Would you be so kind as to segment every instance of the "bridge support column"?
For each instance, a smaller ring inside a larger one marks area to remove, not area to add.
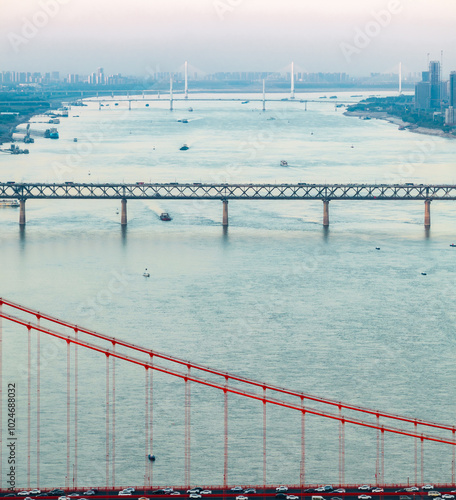
[[[26,215],[25,204],[25,200],[21,200],[19,201],[20,205],[19,224],[21,226],[25,226],[26,222]]]
[[[430,228],[431,224],[431,220],[430,209],[431,200],[425,200],[425,207],[424,224],[425,228]]]
[[[225,227],[229,226],[228,225],[228,200],[222,200],[223,206],[223,212],[222,225]]]
[[[121,224],[122,226],[126,226],[127,224],[127,201],[126,199],[122,199],[121,202]]]
[[[329,227],[329,200],[323,200],[323,226],[325,227]]]

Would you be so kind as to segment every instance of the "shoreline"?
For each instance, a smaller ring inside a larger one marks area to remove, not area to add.
[[[398,126],[400,130],[405,130],[409,132],[437,137],[452,139],[456,139],[456,135],[445,132],[439,129],[435,129],[420,127],[408,122],[404,122],[401,118],[391,115],[386,112],[346,111],[342,114],[346,116],[351,117],[366,118],[382,120]]]
[[[0,123],[0,145],[11,142],[18,142],[13,140],[13,136],[18,126],[28,123],[32,117],[45,113],[47,111],[51,111],[63,106],[62,105],[62,100],[61,99],[57,100],[42,101],[50,106],[42,106],[44,105],[37,106],[22,114],[18,114],[15,118],[15,120],[10,123]],[[10,102],[14,105],[14,100]]]

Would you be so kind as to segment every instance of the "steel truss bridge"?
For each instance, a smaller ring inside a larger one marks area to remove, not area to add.
[[[262,422],[263,452],[258,481],[265,492],[268,488],[267,465],[267,437],[272,430],[266,417],[273,408],[280,408],[288,414],[296,415],[300,424],[287,432],[300,449],[299,474],[295,483],[302,493],[307,484],[306,466],[309,455],[320,450],[310,450],[306,440],[309,417],[333,423],[338,429],[339,464],[339,485],[345,485],[346,457],[346,427],[362,432],[363,438],[355,437],[357,448],[377,446],[372,466],[375,471],[375,484],[385,487],[385,440],[401,449],[405,446],[410,449],[408,465],[413,484],[424,484],[425,446],[433,442],[445,447],[446,452],[439,457],[439,474],[450,477],[454,489],[455,471],[456,426],[420,419],[356,405],[286,388],[205,366],[82,327],[0,297],[0,389],[6,392],[1,383],[4,377],[3,368],[8,353],[2,352],[12,334],[16,342],[23,343],[26,362],[23,367],[24,385],[27,395],[27,414],[20,417],[28,426],[23,438],[27,440],[26,468],[27,484],[16,484],[17,488],[43,487],[40,466],[50,457],[44,456],[43,449],[56,453],[57,448],[66,448],[66,463],[58,464],[66,489],[85,486],[78,477],[79,465],[85,458],[78,455],[82,438],[78,425],[93,401],[84,401],[80,393],[80,377],[96,367],[106,376],[97,374],[92,389],[99,388],[105,399],[98,402],[105,414],[104,422],[99,420],[96,431],[104,442],[104,489],[113,491],[120,481],[124,484],[129,478],[116,476],[125,459],[116,447],[120,418],[118,405],[131,405],[137,414],[144,415],[142,441],[144,448],[144,489],[152,489],[155,483],[148,455],[154,452],[156,389],[163,379],[153,375],[158,374],[174,381],[174,390],[183,389],[183,402],[174,407],[174,413],[183,413],[184,429],[180,438],[185,459],[182,474],[186,488],[192,486],[192,458],[202,453],[199,446],[191,446],[194,421],[202,416],[192,411],[192,391],[204,387],[211,393],[207,397],[220,399],[221,410],[211,417],[220,419],[223,438],[219,443],[220,453],[223,458],[223,474],[219,488],[226,492],[229,487],[229,442],[237,430],[235,425],[228,426],[230,411],[237,411],[233,400],[251,401],[261,409],[257,416]],[[66,408],[55,407],[48,422],[39,410],[47,404],[45,388],[41,381],[44,374],[45,346],[51,340],[59,345],[58,352],[66,363],[59,369],[61,377],[52,386],[51,392],[60,391],[66,399]],[[128,401],[121,392],[122,402],[116,392],[117,384],[123,381],[119,374],[120,364],[131,366],[144,373],[143,383],[128,393]],[[66,429],[66,439],[51,443],[44,442],[45,435],[55,441],[55,434],[44,433],[43,427],[55,426]],[[4,394],[0,394],[0,448],[6,444],[3,436]],[[0,491],[5,485],[5,472],[8,467],[0,453]],[[250,425],[255,416],[247,411],[235,418],[246,418]],[[389,456],[394,461],[394,451]]]
[[[119,184],[111,183],[93,184],[68,182],[56,184],[44,183],[19,183],[9,182],[0,184],[0,199],[19,199],[21,209],[20,224],[25,224],[25,201],[35,199],[114,199],[122,201],[122,211],[121,222],[124,226],[127,222],[126,200],[149,200],[154,199],[177,200],[219,200],[223,202],[223,225],[228,225],[228,201],[233,200],[319,200],[323,202],[323,226],[329,226],[329,201],[425,201],[424,225],[430,227],[430,201],[456,201],[456,185],[374,184],[309,184],[305,183],[289,184],[239,184],[177,183],[150,183],[138,182],[134,184]]]

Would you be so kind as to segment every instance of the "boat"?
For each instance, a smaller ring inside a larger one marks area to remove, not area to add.
[[[160,218],[160,220],[165,221],[170,221],[172,220],[169,214],[167,213],[161,213]]]
[[[337,96],[330,96],[330,99],[337,99]]]
[[[155,461],[156,459],[155,455],[150,454],[149,453],[148,458],[150,461]]]
[[[288,162],[284,160],[283,159],[280,163],[281,166],[288,166]]]
[[[59,134],[56,128],[51,128],[50,131],[49,138],[52,139],[59,139]]]
[[[1,200],[0,201],[0,208],[12,207],[13,208],[19,207],[19,203],[18,200],[13,199],[11,200],[7,199],[3,199]]]
[[[421,275],[425,276],[428,274],[425,272],[421,272]]]
[[[147,269],[147,268],[146,268],[143,274],[143,276],[148,278],[149,276],[150,278],[150,274]]]
[[[184,118],[185,119],[179,119],[178,122],[183,123],[188,123],[188,119]]]
[[[189,112],[193,112],[193,108],[191,107],[189,107],[188,110]]]
[[[78,139],[76,138],[73,139],[74,142],[78,142]]]
[[[376,250],[380,250],[380,247],[376,247]]]
[[[182,151],[184,151],[189,150],[189,146],[186,144],[185,144],[179,149]]]
[[[456,244],[452,243],[451,245],[450,243],[450,247],[456,247]]]
[[[245,101],[243,101],[242,104],[246,104],[250,102],[247,100]]]

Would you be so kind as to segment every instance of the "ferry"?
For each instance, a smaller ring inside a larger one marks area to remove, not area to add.
[[[160,220],[163,221],[170,221],[172,220],[169,214],[167,213],[162,213],[160,216]]]
[[[56,128],[51,128],[50,131],[49,138],[52,139],[59,139],[59,134]]]
[[[15,208],[19,207],[19,203],[18,200],[12,199],[13,200],[7,199],[3,199],[1,200],[0,201],[0,208],[11,207]]]
[[[44,133],[44,137],[46,138],[55,139],[59,139],[59,134],[56,128],[52,128],[50,129],[46,129]]]

